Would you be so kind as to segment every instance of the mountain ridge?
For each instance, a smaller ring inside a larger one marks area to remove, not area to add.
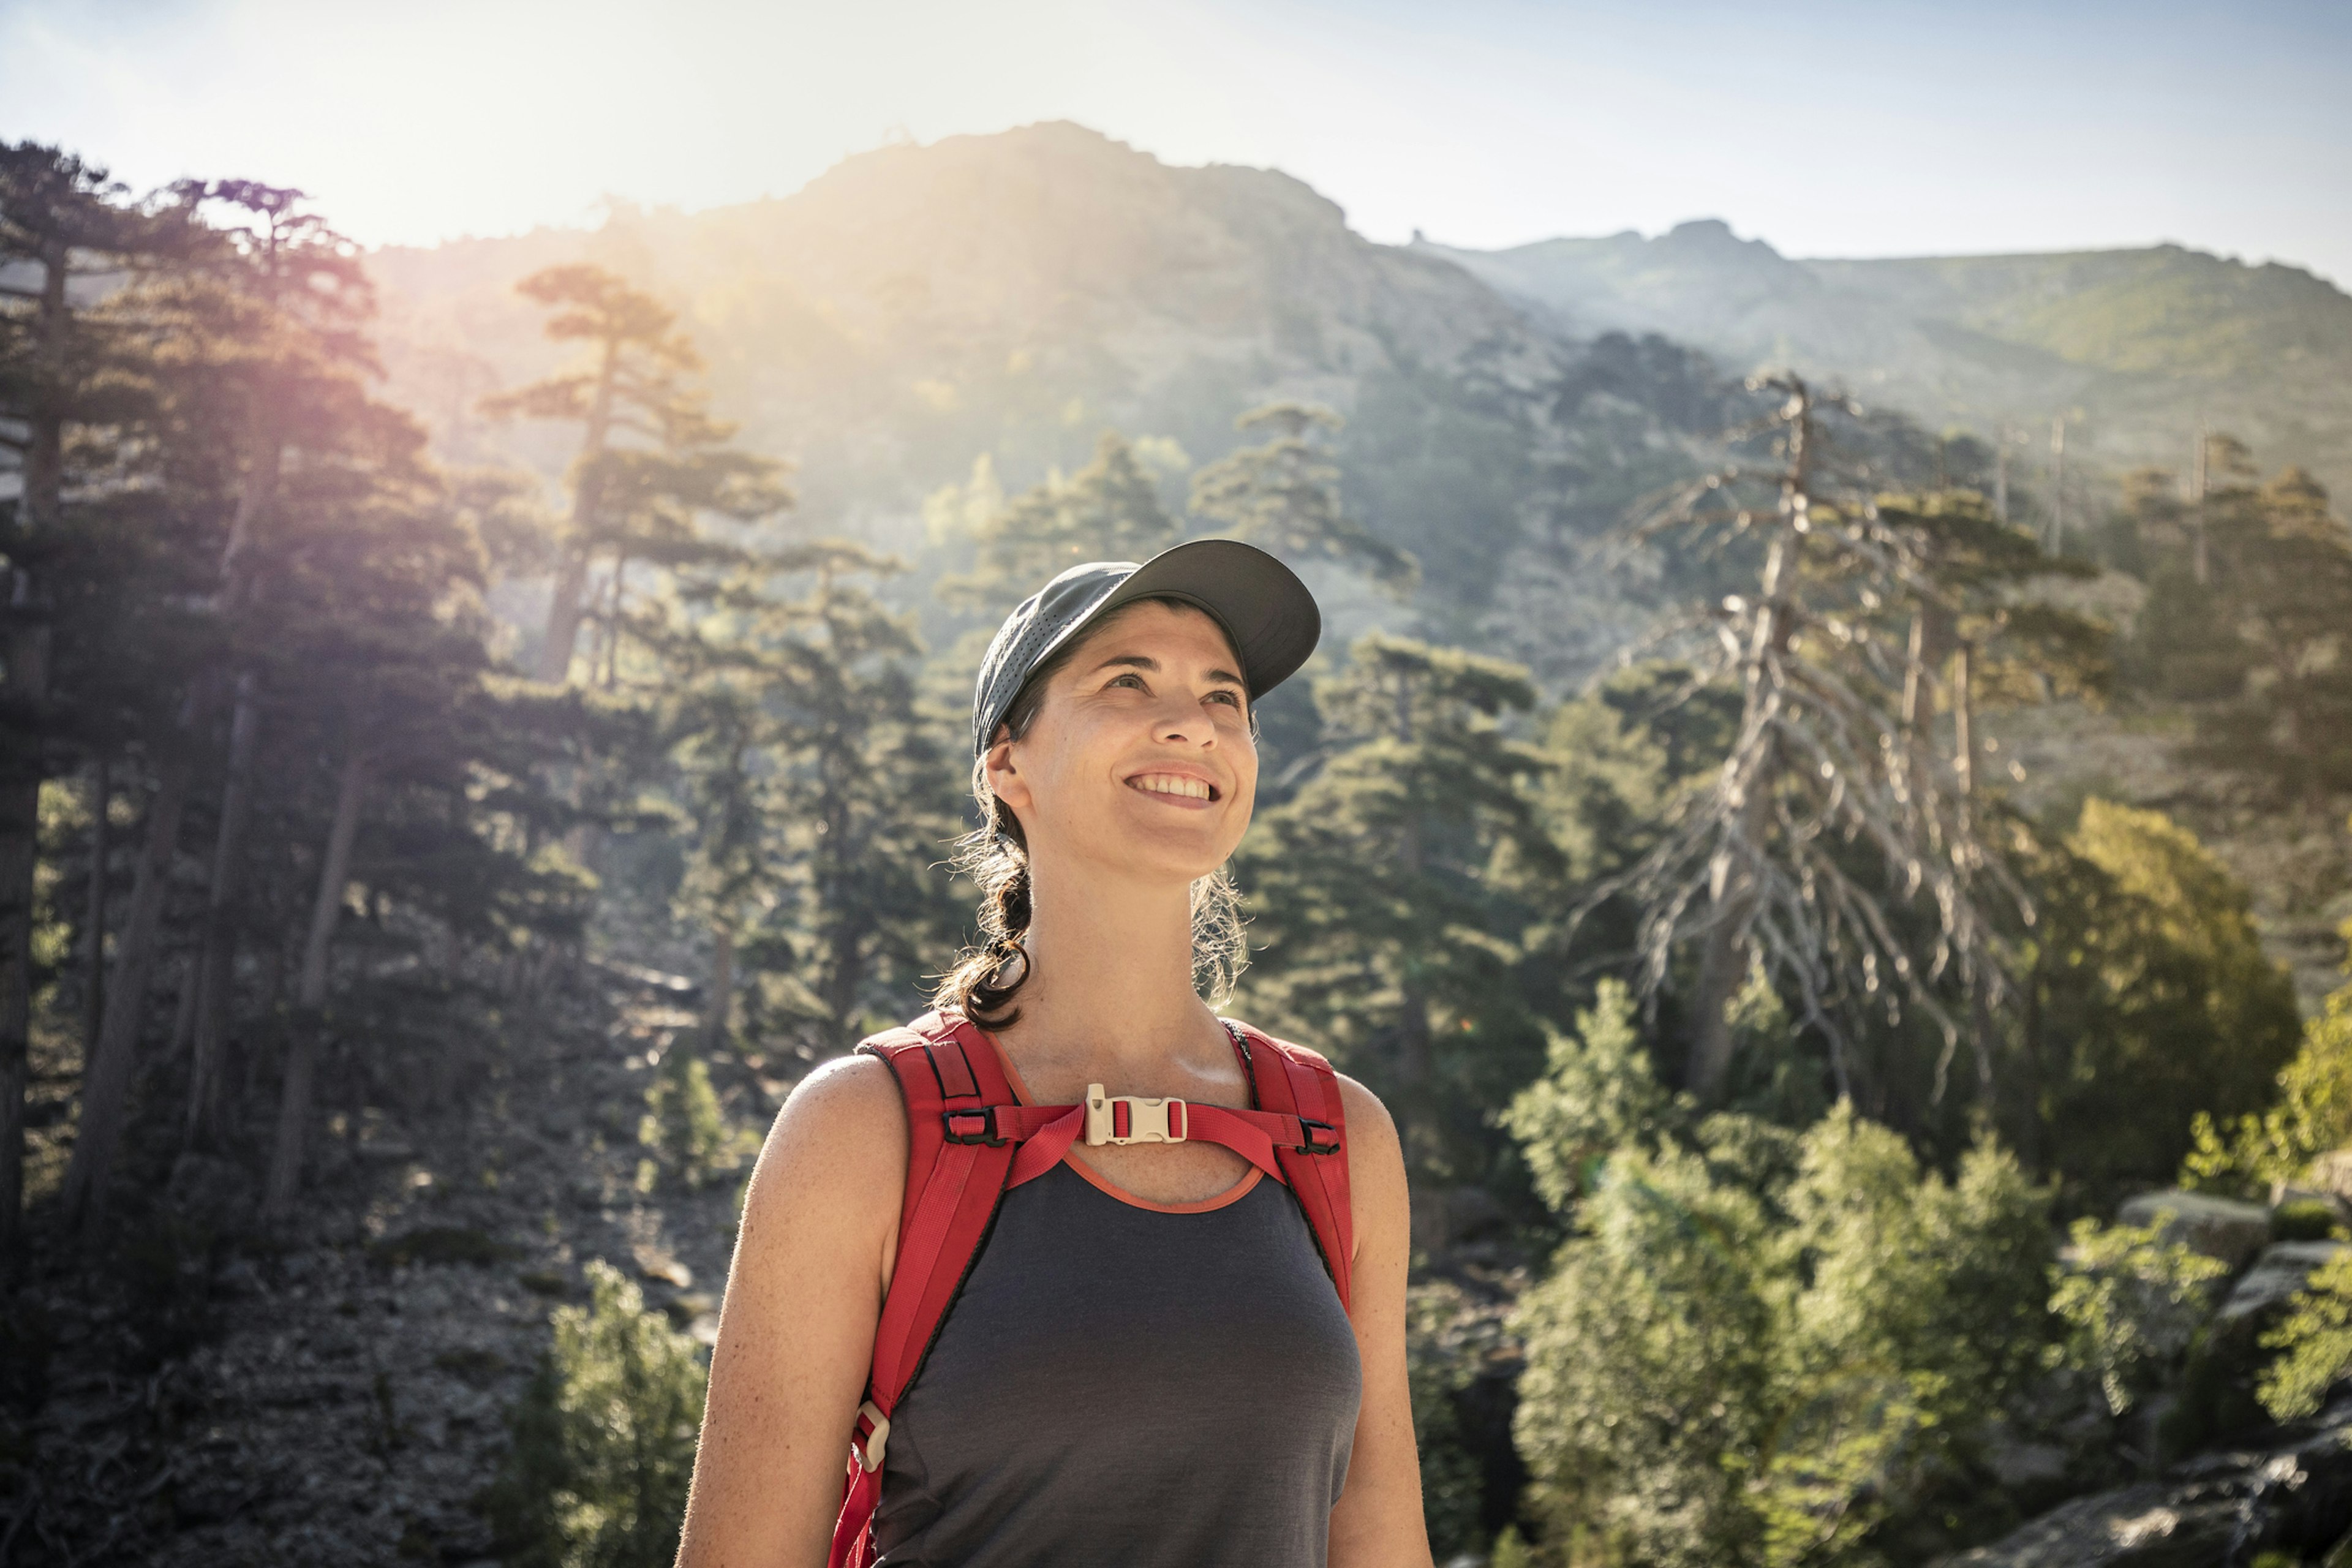
[[[1550,317],[1563,331],[1655,331],[1690,344],[1738,372],[1785,364],[1843,384],[1864,398],[1895,403],[1927,425],[1962,425],[1985,437],[2022,427],[2038,438],[2054,418],[2068,419],[2075,449],[2109,468],[2186,465],[2198,428],[2225,428],[2249,441],[2267,466],[2303,464],[2340,492],[2352,478],[2352,297],[2310,270],[2274,261],[2252,264],[2175,244],[2095,250],[1885,258],[1794,258],[1713,218],[1687,222],[1652,238],[1629,231],[1593,238],[1559,237],[1491,252],[1417,242],[1414,248],[1449,258]]]

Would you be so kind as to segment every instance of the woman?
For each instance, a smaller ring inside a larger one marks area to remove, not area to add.
[[[1078,1142],[1064,1116],[1060,1158],[1045,1138],[1008,1190],[906,1394],[881,1422],[867,1387],[908,1204],[912,1094],[880,1056],[829,1062],[798,1086],[777,1119],[753,1173],[723,1310],[680,1557],[684,1568],[824,1564],[843,1500],[844,1440],[853,1430],[879,1493],[871,1542],[882,1564],[1078,1565],[1428,1567],[1403,1353],[1408,1196],[1397,1134],[1377,1098],[1343,1078],[1345,1201],[1353,1236],[1345,1262],[1329,1260],[1276,1166],[1217,1142]],[[1250,1117],[1265,1037],[1225,1027],[1196,988],[1239,942],[1223,868],[1249,823],[1257,773],[1252,705],[1312,652],[1320,620],[1307,589],[1272,556],[1232,541],[1197,541],[1136,565],[1096,563],[1064,574],[1009,616],[989,649],[974,700],[975,786],[987,825],[967,846],[993,941],[947,976],[932,1025],[995,1057],[1034,1123],[1103,1093],[1187,1101],[1195,1122]]]

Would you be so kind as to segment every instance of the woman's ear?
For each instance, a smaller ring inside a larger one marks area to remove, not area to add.
[[[1019,771],[1013,755],[1014,743],[1007,729],[1000,728],[993,742],[985,754],[983,765],[984,774],[992,793],[1009,808],[1016,810],[1030,804],[1031,799],[1025,779]]]

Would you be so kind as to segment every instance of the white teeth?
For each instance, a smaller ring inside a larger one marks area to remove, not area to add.
[[[1177,775],[1142,775],[1129,781],[1138,788],[1150,792],[1206,800],[1212,798],[1212,788],[1203,781]]]

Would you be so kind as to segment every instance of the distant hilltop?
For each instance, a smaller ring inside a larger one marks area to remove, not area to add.
[[[445,453],[460,460],[537,440],[530,431],[487,432],[467,413],[482,390],[544,374],[559,357],[512,283],[550,261],[590,258],[675,301],[710,363],[717,404],[754,445],[797,459],[807,509],[900,549],[920,543],[919,497],[989,455],[1011,484],[1084,462],[1102,428],[1169,439],[1201,462],[1230,445],[1234,414],[1268,397],[1307,397],[1350,416],[1343,448],[1374,522],[1474,601],[1502,572],[1526,498],[1509,493],[1496,457],[1519,437],[1486,428],[1486,387],[1600,386],[1680,430],[1705,420],[1693,350],[1728,374],[1789,363],[1937,429],[1958,426],[2047,453],[2052,419],[2063,416],[2084,473],[2185,463],[2200,421],[2248,440],[2266,467],[2304,463],[2340,494],[2352,492],[2352,299],[2306,271],[2243,264],[2174,247],[2058,255],[1879,260],[1793,259],[1710,218],[1652,237],[1559,238],[1494,252],[1367,241],[1330,200],[1278,170],[1172,166],[1083,126],[1059,121],[857,154],[792,195],[691,214],[621,209],[602,230],[557,230],[374,254],[395,395],[432,420]],[[1643,435],[1597,427],[1584,437],[1634,462]],[[1411,462],[1424,475],[1408,486],[1369,470]],[[1611,332],[1659,340],[1622,351],[1594,344]],[[529,454],[553,473],[568,457],[551,447]]]
[[[1563,333],[1657,332],[1700,349],[1734,372],[1786,364],[1844,384],[1861,397],[1899,406],[1931,426],[1961,425],[1989,436],[2007,423],[2044,437],[2053,417],[2080,416],[2083,445],[2111,466],[2184,463],[2198,423],[2234,431],[2273,462],[2303,462],[2343,490],[2352,469],[2352,296],[2303,268],[2273,263],[2253,266],[2176,246],[2068,253],[1865,260],[1788,258],[1761,239],[1740,239],[1724,221],[1706,218],[1651,238],[1629,232],[1596,238],[1557,238],[1497,251],[1460,249],[1417,239],[1412,249],[1454,261],[1507,295],[1544,311]]]

